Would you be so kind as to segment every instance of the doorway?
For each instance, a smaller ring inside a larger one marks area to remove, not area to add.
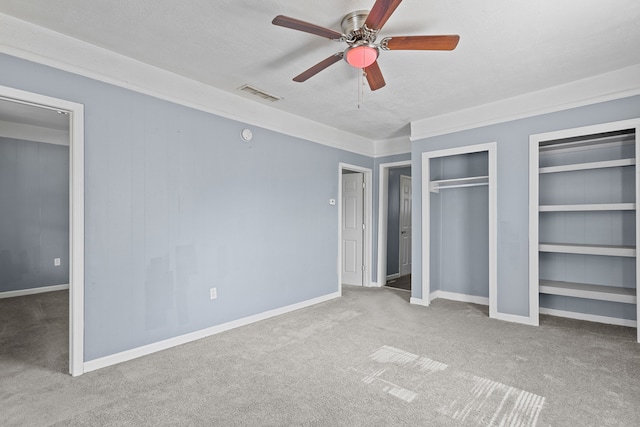
[[[65,257],[68,262],[69,314],[69,373],[73,376],[81,375],[84,371],[84,256],[84,123],[83,105],[7,87],[0,86],[0,100],[6,108],[5,122],[7,135],[11,136],[11,132],[33,131],[33,135],[37,134],[37,123],[29,123],[26,117],[21,118],[25,123],[21,123],[19,117],[11,117],[8,111],[45,111],[52,116],[59,115],[64,117],[68,124],[67,138],[68,146],[68,230],[68,249],[65,254],[48,260],[55,267],[59,267]],[[18,296],[18,294],[4,296]]]
[[[342,290],[342,285],[371,286],[371,243],[372,239],[371,232],[372,215],[371,202],[372,195],[371,182],[371,169],[363,168],[358,166],[340,163],[339,168],[339,238],[338,263],[339,289]]]
[[[386,286],[411,291],[411,247],[412,243],[411,210],[412,191],[411,184],[411,160],[396,162],[384,163],[379,166],[379,188],[378,257],[377,282],[378,286]]]

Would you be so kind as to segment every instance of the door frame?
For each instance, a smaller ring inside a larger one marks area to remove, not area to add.
[[[84,106],[81,104],[0,85],[0,99],[69,113],[69,131],[70,135],[69,148],[69,205],[69,258],[70,262],[69,277],[69,373],[73,376],[78,376],[84,374]]]
[[[430,159],[435,158],[480,152],[488,152],[488,197],[489,273],[489,318],[500,318],[497,308],[497,176],[497,142],[486,143],[426,152],[422,152],[422,167],[421,180],[422,184],[421,203],[422,208],[421,229],[421,239],[422,257],[421,261],[422,271],[422,298],[419,304],[428,306],[433,297],[430,291],[430,208],[430,193],[428,183],[430,179]]]
[[[388,231],[387,227],[388,213],[388,191],[389,169],[400,167],[412,166],[411,158],[407,160],[387,163],[383,163],[379,165],[379,184],[378,191],[379,195],[378,212],[378,236],[377,259],[377,286],[383,286],[386,284],[387,244]]]
[[[363,173],[365,188],[363,202],[365,232],[363,238],[363,262],[365,266],[363,277],[363,286],[368,287],[372,286],[372,268],[373,262],[371,246],[372,238],[372,175],[372,169],[340,162],[338,169],[338,255],[337,263],[338,289],[340,295],[342,295],[342,194],[342,188],[343,182],[342,177],[343,171],[349,171]]]

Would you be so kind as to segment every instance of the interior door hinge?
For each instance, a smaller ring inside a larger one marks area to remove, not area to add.
[[[362,187],[364,190],[366,188],[366,184],[363,180]]]
[[[365,230],[366,226],[366,225],[364,222],[362,225],[362,229]]]
[[[365,271],[365,265],[362,265],[362,271]]]

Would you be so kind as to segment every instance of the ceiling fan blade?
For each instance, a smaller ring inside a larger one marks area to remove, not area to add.
[[[303,82],[312,77],[321,71],[333,64],[339,61],[343,58],[343,52],[339,52],[329,57],[308,69],[302,73],[292,79],[297,82]]]
[[[376,0],[376,1],[369,14],[365,22],[366,27],[372,30],[380,30],[395,10],[398,7],[402,0]]]
[[[293,18],[281,15],[278,15],[273,19],[272,24],[283,27],[305,32],[323,37],[334,40],[340,40],[343,36],[342,34],[335,31]]]
[[[383,77],[377,61],[376,61],[368,67],[364,69],[366,74],[367,80],[371,90],[374,91],[383,87],[387,84],[386,83]]]
[[[440,35],[438,36],[410,36],[388,37],[382,40],[381,43],[384,49],[393,50],[445,50],[449,51],[455,49],[458,44],[460,37],[459,35]]]

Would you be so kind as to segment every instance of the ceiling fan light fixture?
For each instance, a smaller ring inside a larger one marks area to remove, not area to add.
[[[377,48],[370,45],[363,45],[365,44],[351,47],[346,50],[344,54],[344,58],[348,64],[356,68],[363,69],[368,67],[376,61],[378,56],[379,52]]]

